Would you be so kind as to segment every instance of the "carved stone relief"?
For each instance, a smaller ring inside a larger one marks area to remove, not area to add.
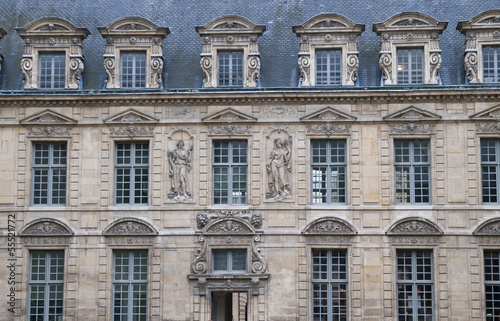
[[[127,125],[129,126],[114,127],[110,128],[110,134],[113,136],[126,136],[130,137],[141,136],[152,136],[154,133],[154,127],[150,127],[131,125]]]
[[[119,221],[114,223],[103,231],[103,235],[155,235],[158,233],[145,223],[133,218],[124,218]]]
[[[275,201],[283,201],[291,198],[292,191],[291,184],[292,162],[291,164],[292,152],[292,140],[290,136],[288,139],[283,140],[279,138],[274,139],[274,147],[269,156],[266,166],[268,177],[268,188],[266,192],[266,199],[271,199]]]
[[[500,235],[500,220],[494,220],[481,226],[474,232],[474,234],[479,235]]]
[[[252,213],[246,210],[223,210],[219,211],[211,211],[198,213],[196,219],[198,228],[202,229],[207,226],[210,222],[214,220],[226,218],[230,218],[234,217],[248,221],[254,228],[261,228],[262,224],[262,217],[260,213]]]
[[[311,133],[325,135],[329,137],[329,136],[337,134],[346,134],[350,133],[350,131],[351,125],[349,124],[342,125],[334,124],[327,122],[328,123],[318,125],[314,127],[310,124],[306,124],[307,132],[307,133]]]
[[[41,127],[35,128],[29,127],[27,128],[28,134],[28,135],[33,136],[58,137],[64,137],[71,136],[71,134],[72,128],[66,127],[67,128],[63,128],[48,126],[44,126],[46,127]]]
[[[498,123],[487,123],[479,124],[481,123],[476,123],[476,133],[487,133],[500,134],[500,124]]]
[[[23,244],[36,245],[66,245],[70,244],[71,238],[69,237],[58,236],[42,237],[30,236],[28,237],[22,237],[21,239]]]
[[[213,291],[233,291],[250,290],[253,295],[259,295],[259,290],[261,282],[260,277],[244,277],[246,278],[235,276],[230,279],[214,278],[196,278],[197,282],[200,296],[205,296],[207,292],[207,289]]]
[[[392,236],[390,240],[392,244],[408,244],[421,245],[430,244],[437,245],[439,242],[439,238],[434,236]]]
[[[351,234],[356,232],[352,228],[345,223],[339,220],[329,219],[324,219],[311,225],[304,233],[332,233]]]
[[[194,146],[192,145],[186,148],[183,140],[179,140],[176,145],[178,147],[174,150],[169,150],[167,154],[169,167],[169,176],[171,180],[171,188],[167,195],[169,199],[181,202],[192,197],[192,193],[189,184],[190,180],[188,176],[192,169],[192,154]]]
[[[263,112],[263,116],[266,118],[284,118],[295,117],[296,115],[296,111],[294,107],[295,106],[264,106],[262,110]]]
[[[166,108],[166,118],[177,119],[194,119],[197,117],[198,109],[195,107],[170,107]]]
[[[168,129],[165,132],[167,136],[167,137],[172,139],[174,134],[180,132],[184,132],[188,134],[192,137],[193,136],[197,133],[196,129],[189,127],[172,127]]]
[[[287,133],[290,137],[294,132],[295,131],[291,128],[287,126],[270,126],[269,129],[264,131],[264,133],[266,136],[266,138],[270,138],[271,133],[276,132],[279,134],[283,133],[281,132]]]
[[[216,135],[224,135],[229,136],[251,134],[251,126],[242,126],[236,125],[229,124],[225,125],[213,126],[208,126],[208,130],[209,134]]]
[[[407,124],[393,125],[395,124],[389,124],[389,128],[391,133],[404,134],[430,134],[434,133],[435,125],[433,124],[426,124],[416,125],[415,123],[411,122]]]
[[[110,236],[106,238],[106,243],[109,245],[150,245],[154,244],[154,237],[152,236]]]
[[[421,218],[409,218],[395,224],[387,233],[390,234],[442,234],[442,231],[432,224]]]
[[[352,236],[334,235],[307,235],[306,238],[306,242],[309,244],[350,244],[354,241]]]
[[[71,235],[74,233],[61,224],[53,221],[41,221],[30,225],[26,228],[19,234],[23,235]]]

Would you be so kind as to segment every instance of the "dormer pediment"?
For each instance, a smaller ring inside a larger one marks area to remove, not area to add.
[[[441,116],[424,110],[413,106],[411,106],[402,110],[383,117],[384,121],[407,121],[411,122],[420,121],[437,121],[441,119]]]
[[[55,112],[48,109],[46,110],[27,117],[21,120],[20,119],[20,123],[24,125],[35,125],[33,124],[40,125],[65,125],[76,124],[77,120],[56,112]]]
[[[386,233],[389,235],[442,235],[443,233],[442,229],[435,223],[425,218],[419,217],[409,217],[400,220],[396,222],[390,227]]]
[[[250,33],[255,34],[259,36],[266,30],[265,26],[256,25],[250,21],[242,17],[231,15],[223,16],[215,19],[203,26],[195,27],[200,36],[211,35],[220,33],[221,34],[227,34]]]
[[[337,14],[333,14],[321,14],[310,19],[303,24],[299,26],[293,26],[292,31],[298,35],[304,34],[319,33],[339,33],[346,32],[362,34],[360,33],[364,31],[365,27],[366,26],[362,25],[356,24],[347,18]]]
[[[417,31],[419,30],[426,31],[432,31],[442,33],[447,26],[447,22],[439,22],[431,17],[427,15],[421,13],[413,12],[405,12],[396,15],[390,18],[382,23],[374,24],[373,31],[379,34],[383,32]]]
[[[348,114],[335,109],[331,107],[327,107],[325,108],[300,118],[301,122],[352,122],[356,121],[356,117],[352,116]]]
[[[104,120],[104,123],[109,124],[132,124],[130,123],[139,124],[149,124],[158,123],[159,120],[156,118],[146,114],[133,109],[128,110],[120,113]]]
[[[217,112],[202,119],[203,122],[208,123],[252,123],[257,121],[257,118],[235,110],[231,108],[228,108],[221,111]]]
[[[52,17],[48,17],[37,20],[22,28],[15,28],[21,37],[30,36],[73,36],[80,36],[85,39],[91,33],[85,28],[78,28],[71,23],[65,20],[58,18]]]
[[[148,20],[143,18],[137,17],[127,17],[116,20],[106,27],[97,28],[103,37],[114,36],[121,36],[125,35],[129,36],[134,35],[155,36],[159,36],[163,38],[170,34],[170,30],[168,28],[160,27]]]
[[[486,120],[499,121],[500,119],[500,105],[497,105],[486,110],[475,114],[470,116],[471,121],[472,120],[479,120],[483,121]]]

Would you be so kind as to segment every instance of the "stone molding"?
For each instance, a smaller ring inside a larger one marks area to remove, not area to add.
[[[500,134],[500,123],[496,122],[498,123],[476,123],[476,133],[479,134],[496,134],[496,135]]]
[[[407,217],[409,218],[404,218],[392,224],[386,232],[387,235],[399,235],[403,236],[420,235],[442,235],[443,233],[442,229],[435,223],[425,218],[421,217]]]
[[[215,210],[213,211],[201,212],[197,214],[196,219],[198,229],[203,229],[211,222],[215,220],[226,218],[231,218],[235,217],[246,221],[251,224],[253,228],[257,229],[262,227],[262,216],[260,213],[252,212],[245,210]]]
[[[104,57],[104,67],[107,75],[106,84],[106,89],[115,88],[121,88],[121,54],[125,51],[129,52],[133,51],[146,53],[146,88],[160,88],[162,83],[162,74],[164,61],[163,54],[163,41],[170,33],[169,28],[160,27],[145,19],[138,17],[125,17],[115,21],[108,26],[97,28],[106,41],[106,45]]]
[[[482,223],[474,230],[473,235],[497,236],[500,236],[500,218],[491,218],[493,219],[489,219]]]
[[[423,109],[418,108],[414,106],[410,106],[408,107],[383,117],[383,120],[388,122],[397,121],[417,122],[422,121],[437,121],[441,119],[441,116],[430,112]]]
[[[239,123],[253,123],[257,121],[257,118],[246,114],[236,110],[232,108],[227,108],[220,111],[203,118],[202,117],[202,122],[207,123],[227,123],[229,124],[234,122]]]
[[[315,219],[311,222],[306,225],[302,231],[302,234],[309,236],[309,235],[313,236],[326,235],[346,236],[358,234],[353,225],[345,220],[337,217],[328,216]]]
[[[381,40],[381,48],[379,56],[379,64],[383,75],[384,85],[398,85],[397,74],[397,63],[396,54],[398,47],[414,47],[423,48],[424,52],[424,84],[439,84],[439,78],[438,76],[441,65],[441,51],[439,47],[439,36],[447,26],[447,22],[439,22],[427,15],[410,11],[395,15],[384,22],[373,25],[373,31],[379,35]]]
[[[207,274],[202,276],[195,274],[191,274],[187,276],[190,280],[195,281],[198,287],[200,296],[205,296],[207,293],[217,291],[232,291],[237,292],[248,291],[255,296],[259,295],[259,289],[263,288],[263,281],[267,281],[269,274],[251,275],[211,275]]]
[[[43,52],[64,52],[65,56],[65,89],[78,89],[80,85],[81,75],[84,69],[84,62],[82,42],[90,33],[86,28],[78,28],[69,22],[59,18],[42,18],[31,23],[25,27],[15,29],[24,41],[24,51],[21,62],[23,78],[24,89],[38,89],[39,63],[39,55]]]
[[[489,108],[484,111],[471,115],[470,119],[474,121],[482,121],[476,123],[476,134],[492,134],[496,135],[500,134],[500,105],[496,105],[496,106]]]
[[[208,125],[208,133],[211,135],[224,135],[229,137],[233,136],[242,135],[250,135],[251,133],[251,126],[243,126],[233,125],[229,123],[225,125],[212,126]]]
[[[355,122],[357,118],[353,116],[346,113],[340,111],[330,106],[324,108],[300,118],[300,120],[303,122]]]
[[[116,220],[112,222],[103,230],[102,234],[106,236],[142,236],[153,235],[153,236],[158,234],[157,230],[155,229],[153,225],[141,219],[130,217],[124,217]]]
[[[119,113],[108,118],[104,120],[104,123],[109,124],[134,124],[138,123],[147,124],[154,124],[160,121],[156,118],[131,108],[125,111]]]
[[[230,15],[217,18],[203,26],[196,27],[196,30],[203,39],[201,58],[200,64],[204,75],[203,83],[205,88],[218,87],[217,75],[218,55],[218,51],[225,50],[243,51],[243,87],[257,87],[260,74],[260,56],[258,43],[258,39],[266,29],[265,26],[256,25],[244,18]]]
[[[64,223],[56,219],[51,218],[47,217],[36,219],[28,223],[20,230],[19,235],[24,236],[28,235],[31,236],[70,236],[75,234],[70,227]]]
[[[350,20],[340,15],[331,14],[323,14],[313,17],[303,24],[299,26],[293,26],[292,30],[300,39],[300,51],[298,55],[298,64],[301,75],[301,82],[302,86],[316,86],[316,50],[329,50],[340,49],[342,53],[342,85],[347,86],[354,86],[357,80],[359,67],[359,53],[357,49],[357,39],[365,29],[364,25],[355,24]]]
[[[143,136],[153,136],[154,132],[154,127],[152,126],[148,127],[142,126],[129,125],[127,126],[115,127],[111,127],[110,130],[110,135],[113,136],[126,136],[130,137]]]
[[[461,33],[465,35],[464,66],[467,75],[467,79],[471,84],[484,82],[483,73],[483,60],[482,47],[485,45],[500,45],[500,16],[500,10],[490,10],[477,15],[468,21],[462,21],[458,23],[457,28]]]
[[[420,124],[418,125],[412,122],[405,124],[394,125],[396,124],[389,124],[389,130],[391,134],[434,134],[435,126],[434,124]]]
[[[27,117],[21,120],[20,119],[20,124],[27,125],[49,125],[47,124],[54,125],[73,125],[77,123],[77,120],[48,109],[43,111]]]

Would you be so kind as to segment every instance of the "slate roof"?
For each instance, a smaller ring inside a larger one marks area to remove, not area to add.
[[[441,22],[448,22],[448,27],[440,37],[442,53],[441,81],[444,86],[465,84],[465,74],[463,66],[464,36],[455,29],[459,21],[465,21],[487,10],[500,9],[500,0],[466,0],[357,0],[273,0],[220,0],[216,1],[200,0],[101,0],[0,0],[0,25],[8,34],[0,41],[1,53],[4,58],[0,79],[0,90],[22,90],[22,77],[20,64],[24,43],[15,30],[41,18],[48,17],[58,17],[69,21],[78,27],[86,28],[92,33],[83,43],[85,64],[83,89],[104,89],[105,72],[103,66],[104,40],[96,28],[103,27],[120,18],[128,16],[138,16],[149,20],[160,27],[168,27],[172,33],[164,40],[164,85],[165,89],[201,88],[203,74],[199,64],[202,40],[194,29],[222,15],[239,15],[258,25],[266,25],[266,31],[259,40],[261,59],[261,86],[278,88],[297,87],[300,78],[297,63],[299,42],[291,27],[302,24],[312,17],[322,13],[334,13],[342,15],[356,23],[365,25],[366,29],[358,39],[360,56],[359,87],[379,86],[381,73],[378,64],[378,55],[380,48],[380,39],[372,30],[373,24],[383,22],[394,15],[403,12],[422,12]]]

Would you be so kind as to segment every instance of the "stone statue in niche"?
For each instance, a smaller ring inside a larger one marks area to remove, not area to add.
[[[173,199],[177,201],[181,201],[191,198],[191,192],[189,191],[188,180],[188,173],[192,170],[191,159],[193,147],[192,145],[185,151],[185,144],[183,140],[179,140],[177,143],[177,149],[168,151],[167,155],[169,164],[169,176],[171,179],[171,189],[168,195],[169,199]]]
[[[266,193],[266,198],[269,199],[273,198],[279,201],[286,199],[287,197],[291,195],[291,190],[288,173],[291,173],[291,150],[292,140],[290,139],[283,140],[280,138],[274,139],[274,148],[270,154],[266,167],[268,175],[268,190]]]

